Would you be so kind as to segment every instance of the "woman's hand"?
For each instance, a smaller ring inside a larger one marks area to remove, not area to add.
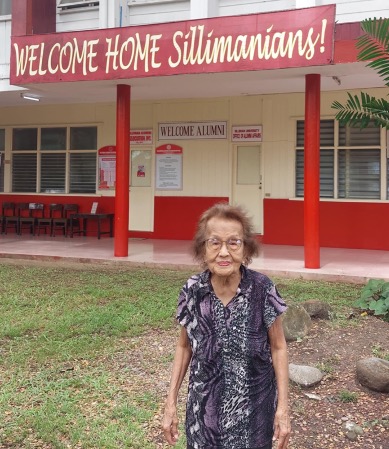
[[[274,440],[278,440],[277,449],[286,449],[288,446],[288,442],[290,437],[291,429],[289,414],[287,409],[277,409],[274,421]]]
[[[162,427],[165,439],[170,445],[174,445],[177,443],[179,435],[178,432],[178,421],[177,414],[176,405],[171,404],[171,405],[166,404],[165,408],[164,415],[162,422]]]

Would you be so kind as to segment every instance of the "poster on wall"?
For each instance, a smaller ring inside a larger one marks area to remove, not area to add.
[[[232,138],[232,142],[262,142],[262,125],[243,125],[239,126],[232,126],[232,130],[231,134]]]
[[[151,165],[152,157],[151,150],[140,149],[136,149],[131,151],[131,186],[138,187],[151,187]]]
[[[116,181],[116,146],[106,146],[98,149],[99,173],[99,189],[104,190],[115,189]]]
[[[135,130],[130,130],[130,144],[131,146],[136,145],[152,145],[153,141],[153,130],[151,129],[133,129]]]
[[[183,148],[177,145],[171,144],[165,144],[156,148],[156,190],[182,190],[182,164]]]

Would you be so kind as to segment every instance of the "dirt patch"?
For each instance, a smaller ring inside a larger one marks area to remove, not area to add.
[[[355,368],[357,360],[371,356],[376,350],[389,351],[389,324],[374,317],[369,316],[345,328],[333,329],[330,323],[323,321],[315,321],[308,337],[301,342],[288,343],[290,363],[316,366],[325,371],[326,375],[320,384],[314,388],[304,389],[291,385],[290,402],[293,431],[289,449],[389,449],[389,396],[371,391],[361,386],[355,377]],[[130,367],[128,383],[132,389],[147,389],[159,398],[161,406],[148,428],[149,441],[157,448],[164,449],[170,447],[163,442],[160,427],[164,397],[168,387],[171,365],[171,358],[174,351],[177,335],[177,328],[168,331],[151,333],[133,341],[128,353],[116,356],[116,362],[111,366],[119,368],[125,364]],[[344,423],[350,420],[363,428],[363,434],[355,441],[349,441],[345,435]],[[181,388],[180,401],[180,416],[183,423],[186,384]],[[309,398],[306,393],[315,395],[315,399]]]

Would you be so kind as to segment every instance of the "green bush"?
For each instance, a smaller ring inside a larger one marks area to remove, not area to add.
[[[359,299],[356,301],[355,305],[359,308],[374,314],[375,315],[383,316],[384,319],[389,321],[389,283],[381,279],[371,279],[363,288],[360,295]]]

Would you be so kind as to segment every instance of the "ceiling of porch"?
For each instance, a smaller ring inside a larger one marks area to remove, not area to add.
[[[383,80],[371,69],[366,67],[366,63],[357,63],[340,64],[317,67],[229,73],[181,75],[121,80],[39,84],[26,86],[28,92],[40,98],[40,104],[74,104],[116,102],[116,84],[131,84],[131,97],[133,101],[193,98],[205,98],[250,95],[282,93],[305,92],[305,75],[309,73],[321,73],[321,91],[334,91],[385,87]],[[37,103],[21,98],[21,88],[13,86],[13,90],[2,91],[0,86],[0,107],[24,106]]]

